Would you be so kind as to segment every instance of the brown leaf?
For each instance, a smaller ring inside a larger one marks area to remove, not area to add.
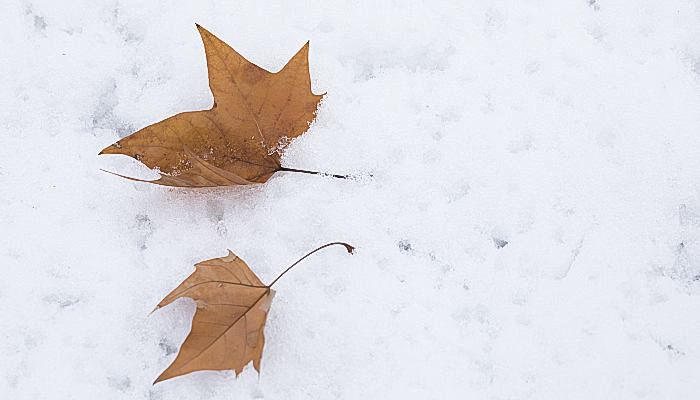
[[[159,303],[157,308],[163,307],[182,297],[192,298],[197,305],[190,333],[182,345],[179,353],[173,363],[156,379],[155,383],[177,376],[200,370],[234,370],[237,376],[251,360],[255,368],[259,373],[264,341],[263,329],[274,291],[263,284],[244,262],[229,250],[229,254],[225,257],[203,261],[197,264],[194,272]]]
[[[197,25],[204,44],[209,76],[209,85],[214,97],[214,106],[208,110],[181,113],[146,127],[102,150],[99,154],[124,154],[139,160],[150,168],[158,168],[162,178],[149,182],[161,185],[183,187],[207,187],[264,183],[276,172],[282,170],[279,151],[290,140],[303,134],[313,120],[322,95],[312,94],[308,60],[308,41],[278,73],[272,73],[253,64],[225,43],[202,27]]]
[[[192,298],[197,306],[190,331],[173,363],[156,379],[155,383],[174,377],[201,370],[234,370],[237,377],[251,360],[255,369],[260,373],[260,364],[265,340],[263,331],[270,305],[275,292],[271,288],[278,280],[303,260],[317,251],[333,245],[342,245],[349,253],[353,253],[354,247],[344,242],[334,242],[323,245],[308,253],[283,271],[268,285],[264,285],[246,263],[231,252],[225,257],[203,261],[195,265],[195,271],[157,305],[157,309],[165,306],[182,297]]]

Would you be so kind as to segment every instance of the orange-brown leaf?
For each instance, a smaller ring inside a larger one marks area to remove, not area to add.
[[[325,248],[336,245],[342,245],[348,253],[353,253],[355,247],[343,242],[332,242],[321,246],[306,254],[279,274],[269,285],[264,285],[246,263],[230,251],[227,256],[203,261],[195,265],[195,271],[159,303],[157,308],[163,307],[182,297],[192,298],[197,306],[190,331],[173,363],[156,379],[155,383],[195,371],[204,370],[234,370],[236,375],[240,374],[245,366],[252,361],[255,369],[259,372],[261,359],[265,340],[263,331],[270,305],[275,292],[270,288],[282,277],[299,263],[311,255]]]
[[[139,160],[150,168],[158,168],[162,178],[150,183],[181,187],[207,187],[263,183],[281,168],[279,150],[290,140],[303,134],[314,119],[317,108],[323,95],[312,94],[308,60],[308,41],[278,73],[272,73],[253,64],[225,43],[197,24],[205,49],[210,86],[214,99],[214,106],[208,110],[181,113],[146,127],[102,150],[99,154],[124,154]]]
[[[234,370],[237,376],[251,360],[255,368],[259,372],[264,343],[264,327],[274,292],[269,286],[265,286],[244,261],[239,258],[230,251],[225,257],[203,261],[197,264],[194,272],[158,304],[158,308],[163,307],[182,297],[192,298],[196,302],[197,308],[193,319],[191,331],[184,342],[175,360],[154,382],[158,382],[174,377],[201,370]]]

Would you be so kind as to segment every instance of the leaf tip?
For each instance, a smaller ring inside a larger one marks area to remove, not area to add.
[[[310,40],[307,40],[300,50],[299,49],[299,53],[302,53],[308,61],[308,56],[310,44]]]
[[[152,385],[154,385],[158,383],[167,379],[168,378],[164,378],[163,376],[165,372],[163,372],[153,381]]]
[[[202,37],[203,39],[205,35],[211,35],[211,33],[205,28],[201,25],[197,23],[195,23],[195,26]]]
[[[111,154],[117,154],[118,147],[113,144],[111,145],[106,147],[101,150],[98,154],[98,155]]]

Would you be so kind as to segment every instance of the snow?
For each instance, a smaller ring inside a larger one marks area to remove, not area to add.
[[[279,2],[237,1],[4,1],[0,18],[0,267],[0,397],[7,399],[465,399],[696,399],[700,390],[700,167],[700,4],[691,0],[617,2],[604,0],[548,1]],[[262,186],[205,190],[179,190],[132,182],[101,172],[99,168],[145,177],[154,175],[126,157],[97,157],[97,151],[135,130],[178,112],[210,107],[203,50],[194,23],[203,25],[260,66],[276,72],[305,41],[311,40],[311,72],[315,91],[328,93],[313,127],[286,151],[285,166],[363,176],[351,181],[292,173],[279,174]],[[353,257],[337,246],[309,258],[279,282],[266,329],[267,342],[259,377],[250,365],[237,380],[230,372],[199,372],[151,386],[152,381],[171,361],[188,331],[195,304],[185,299],[149,315],[156,303],[191,272],[194,263],[235,251],[267,282],[303,254],[321,244],[342,239],[358,247]]]

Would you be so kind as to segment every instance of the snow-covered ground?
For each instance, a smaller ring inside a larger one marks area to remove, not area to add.
[[[385,2],[135,1],[2,1],[0,32],[0,399],[697,399],[700,394],[700,36],[700,4],[696,1],[403,1]],[[101,172],[100,168],[145,177],[153,175],[126,157],[97,157],[98,150],[135,130],[181,111],[209,108],[212,100],[207,85],[204,52],[194,22],[202,24],[260,66],[275,71],[307,40],[311,40],[311,71],[315,92],[329,92],[311,129],[286,151],[285,166],[341,173],[373,174],[373,178],[352,181],[284,173],[257,187],[188,191],[132,182]],[[195,262],[235,251],[267,282],[309,249],[336,239],[348,241],[359,249],[353,257],[334,247],[309,259],[279,282],[266,330],[267,342],[259,378],[251,366],[237,379],[227,372],[198,372],[152,386],[153,379],[170,363],[188,331],[194,304],[184,299],[149,316],[155,304],[191,272]]]

